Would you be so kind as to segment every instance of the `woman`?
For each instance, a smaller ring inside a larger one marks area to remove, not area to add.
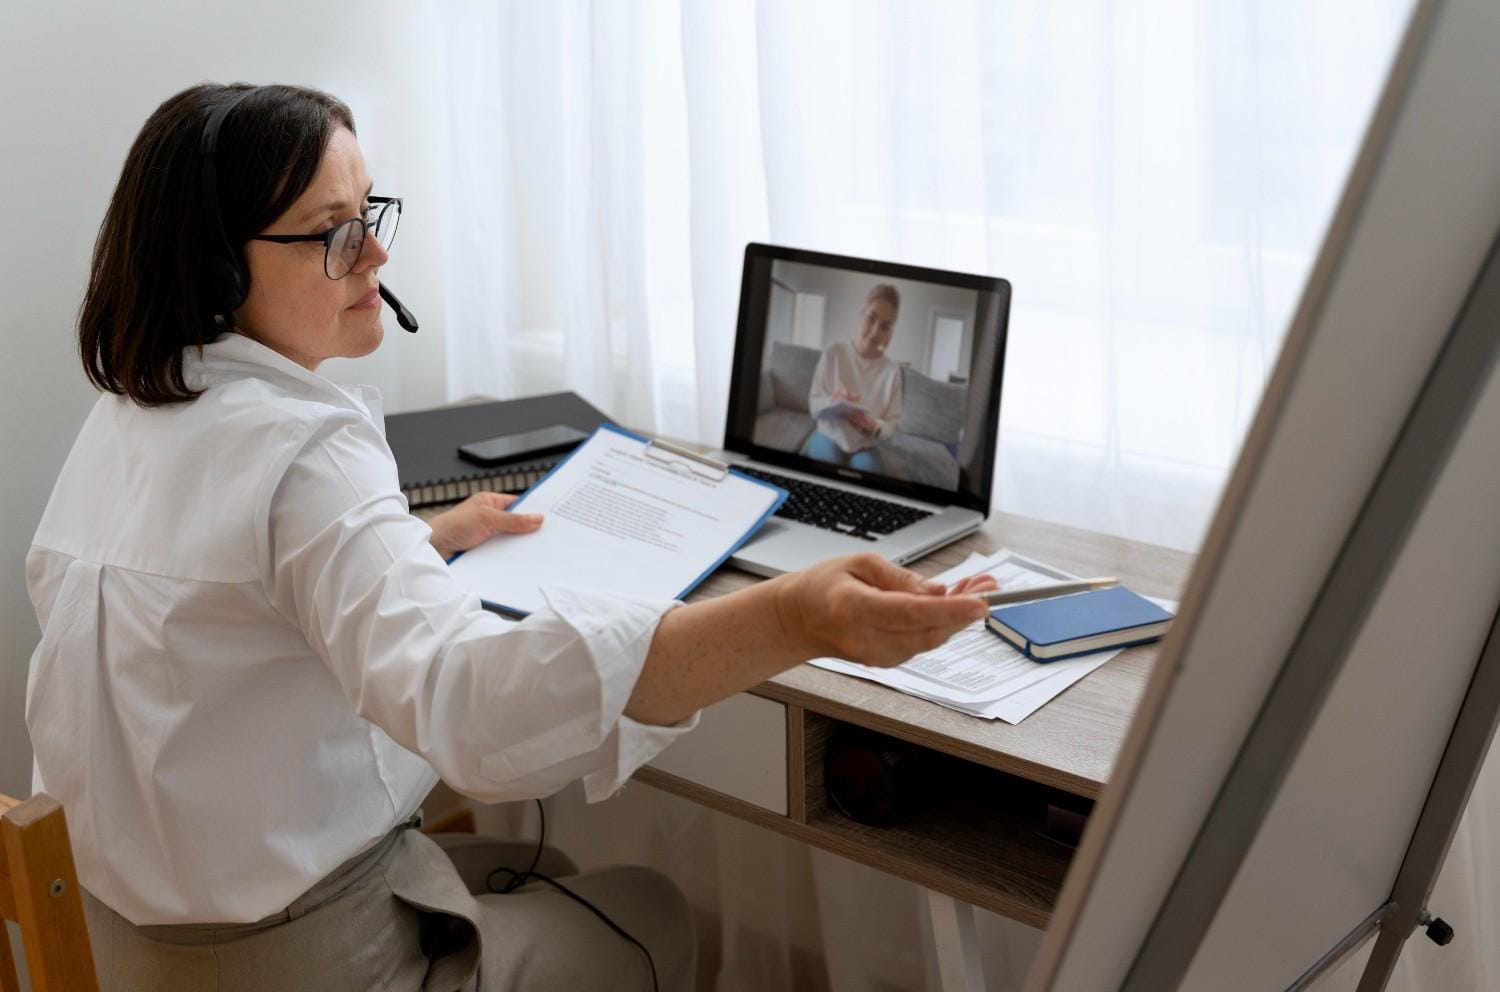
[[[830,344],[818,360],[809,397],[809,409],[818,427],[803,447],[805,455],[870,473],[883,471],[876,447],[896,433],[901,417],[902,396],[900,367],[885,356],[899,313],[900,295],[894,286],[882,282],[871,289],[862,308],[859,335],[851,342],[840,341]]]
[[[844,559],[691,607],[552,587],[549,608],[514,626],[486,612],[451,578],[441,556],[542,522],[506,512],[504,497],[477,497],[426,524],[406,512],[373,390],[341,388],[315,372],[324,359],[367,355],[382,342],[378,280],[401,203],[374,197],[348,108],[328,95],[300,88],[203,85],[177,94],[155,111],[134,143],[99,234],[79,327],[84,370],[103,391],[65,464],[27,559],[28,585],[44,632],[30,668],[27,716],[36,755],[37,786],[64,802],[104,988],[449,989],[691,987],[694,969],[690,914],[670,882],[643,869],[613,869],[570,878],[571,887],[645,947],[650,958],[552,886],[504,884],[517,858],[499,845],[441,846],[409,827],[437,777],[487,803],[544,796],[579,778],[597,800],[695,723],[695,711],[810,657],[833,654],[888,666],[936,643],[983,613],[982,601],[930,587],[908,572],[871,558]]]

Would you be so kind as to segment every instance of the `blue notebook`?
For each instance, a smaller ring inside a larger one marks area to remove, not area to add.
[[[990,629],[1034,660],[1044,662],[1105,649],[1148,642],[1162,636],[1170,625],[1173,614],[1120,585],[1066,596],[998,608],[992,611],[987,623]]]

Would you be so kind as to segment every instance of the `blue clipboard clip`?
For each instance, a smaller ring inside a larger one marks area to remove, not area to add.
[[[713,482],[719,482],[726,478],[729,472],[729,466],[722,462],[666,441],[652,439],[647,442],[644,452],[647,457],[672,468],[690,472],[695,475]]]

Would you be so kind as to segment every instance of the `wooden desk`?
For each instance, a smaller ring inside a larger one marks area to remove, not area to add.
[[[1128,649],[1016,726],[971,717],[870,682],[803,665],[750,690],[753,696],[774,705],[756,705],[757,714],[785,718],[785,814],[716,789],[713,771],[694,780],[649,766],[637,772],[636,779],[1025,924],[1045,928],[1073,851],[1039,834],[1050,789],[1092,799],[1098,795],[1110,772],[1156,655],[1155,645]],[[870,827],[849,819],[827,805],[822,781],[823,747],[840,725],[854,725],[899,738],[956,760],[947,763],[965,787],[950,789],[933,804],[887,827]],[[1113,574],[1142,594],[1178,599],[1192,559],[1185,553],[1005,514],[995,514],[979,532],[914,564],[915,570],[929,576],[961,562],[971,551],[990,552],[1006,547],[1078,574]],[[725,567],[690,597],[690,601],[729,593],[759,580],[753,575]],[[663,754],[663,765],[676,748],[686,748],[692,736]],[[703,731],[712,723],[712,709],[704,713]]]
[[[1157,654],[1155,645],[1128,649],[1016,726],[971,717],[870,682],[804,665],[705,710],[698,729],[634,776],[643,782],[927,888],[944,989],[983,988],[971,907],[978,906],[1035,928],[1047,926],[1073,850],[1041,835],[1046,804],[1060,793],[1089,800],[1097,797],[1109,775]],[[1193,557],[1181,552],[998,512],[976,533],[912,565],[915,571],[930,576],[958,564],[971,553],[1009,548],[1080,575],[1114,574],[1139,593],[1180,600]],[[852,724],[923,747],[954,778],[937,799],[887,827],[872,827],[853,821],[827,805],[822,772],[825,748],[835,731]],[[760,580],[749,573],[723,567],[688,599],[695,601],[732,592]],[[416,511],[427,518],[442,508]]]

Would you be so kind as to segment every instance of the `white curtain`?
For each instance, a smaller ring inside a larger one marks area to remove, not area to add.
[[[448,94],[447,308],[449,397],[574,389],[625,424],[709,443],[721,440],[745,242],[755,240],[1003,276],[1014,284],[997,475],[998,509],[1195,550],[1269,371],[1405,20],[1411,0],[1198,0],[873,3],[841,0],[574,2],[453,5],[441,9]],[[722,988],[933,988],[937,972],[918,934],[926,907],[917,889],[638,786],[596,808],[568,793],[552,801],[554,829],[584,864],[623,859],[670,869],[711,925],[705,939]],[[1441,953],[1407,952],[1396,988],[1481,988],[1500,982],[1500,959],[1476,941],[1497,924],[1494,825],[1500,793],[1483,781],[1444,878],[1471,940]],[[993,989],[1018,985],[1037,935],[985,914],[982,928]],[[519,811],[494,810],[496,821],[519,826]]]
[[[872,3],[852,1],[574,3],[454,4],[443,9],[449,96],[447,237],[449,394],[511,395],[571,387],[617,418],[644,429],[709,442],[721,440],[744,243],[757,240],[1004,276],[1014,284],[997,475],[999,508],[1187,548],[1195,548],[1255,405],[1408,9],[1410,0],[1096,3]]]

